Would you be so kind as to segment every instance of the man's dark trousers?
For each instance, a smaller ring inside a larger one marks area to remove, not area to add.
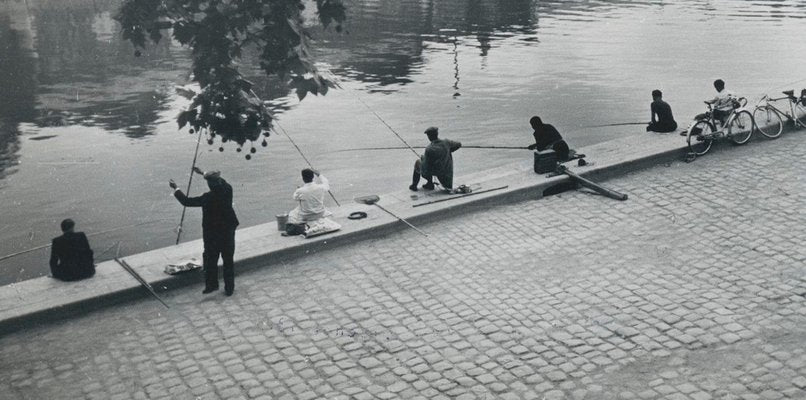
[[[217,289],[219,285],[218,282],[218,263],[219,255],[223,260],[223,276],[225,287],[225,291],[230,292],[234,291],[234,263],[235,239],[235,229],[222,232],[205,232],[203,235],[204,249],[203,262],[205,273],[205,287],[209,289]]]

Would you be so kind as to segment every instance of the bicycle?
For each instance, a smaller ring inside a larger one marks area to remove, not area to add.
[[[757,129],[765,136],[769,138],[776,138],[780,136],[783,130],[783,120],[781,116],[785,116],[794,123],[795,127],[802,127],[806,128],[806,89],[802,89],[800,98],[795,97],[794,90],[782,91],[787,96],[779,98],[770,98],[769,95],[764,95],[754,109],[753,114]],[[788,99],[791,115],[774,106],[772,102]]]
[[[707,101],[705,103],[708,107],[708,111],[700,118],[698,118],[694,124],[688,131],[686,137],[688,146],[692,154],[699,156],[706,154],[710,149],[715,139],[725,137],[730,138],[732,142],[738,145],[746,144],[751,138],[754,128],[753,116],[749,111],[742,109],[747,103],[747,100],[743,97],[733,101],[733,107],[724,124],[718,131],[716,128],[716,120],[714,116],[713,104]]]

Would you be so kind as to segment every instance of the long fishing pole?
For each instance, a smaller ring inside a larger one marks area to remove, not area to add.
[[[144,287],[150,294],[167,308],[170,308],[168,304],[161,298],[157,294],[151,285],[146,281],[124,260],[117,258],[113,259],[122,267]]]
[[[304,154],[300,148],[291,137],[283,127],[275,119],[273,123],[277,125],[288,139],[311,169],[315,169],[311,163],[308,159]],[[332,192],[328,189],[329,194],[338,207],[340,204]]]
[[[410,144],[403,139],[401,135],[396,132],[391,126],[366,103],[358,95],[352,94],[374,115],[402,142],[406,145],[409,150],[411,150],[419,159],[420,155],[416,150],[415,152],[414,148]]]
[[[152,223],[165,220],[166,219],[157,219],[148,221],[114,228],[102,231],[89,234],[86,235],[87,237],[91,237],[119,230],[138,226]],[[38,246],[28,249],[0,257],[0,261],[1,261],[34,251],[51,247],[52,243],[47,244]]]
[[[462,148],[464,149],[468,148],[475,149],[507,149],[528,150],[528,147],[510,146],[490,146],[468,145],[467,146],[463,145]],[[346,149],[336,150],[333,152],[363,151],[368,150],[388,150],[405,149],[408,147],[398,146],[393,146],[389,147],[372,147],[360,148]],[[414,148],[420,149],[426,147],[422,146],[414,146]]]
[[[143,286],[147,289],[147,291],[159,301],[167,308],[170,308],[167,303],[160,298],[156,293],[149,283],[144,280],[128,263],[120,258],[120,246],[121,242],[118,240],[117,246],[116,253],[113,259],[116,263],[122,267]]]
[[[186,193],[184,194],[189,195],[190,190],[198,155],[198,151],[200,143],[202,133],[202,129],[199,129],[195,151],[192,165],[188,182]],[[177,236],[175,244],[178,245],[181,237],[183,223],[185,218],[186,210],[187,207],[183,206],[180,222],[177,228]]]
[[[590,128],[609,127],[618,126],[639,125],[646,125],[649,123],[645,122],[626,122],[622,123],[613,123],[609,124],[593,125],[583,126],[579,128]]]

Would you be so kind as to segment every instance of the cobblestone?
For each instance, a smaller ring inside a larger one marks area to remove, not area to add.
[[[165,293],[170,311],[144,300],[0,338],[0,392],[3,398],[204,398],[339,399],[404,398],[449,399],[757,399],[806,398],[806,278],[805,213],[806,142],[802,133],[789,133],[776,140],[758,140],[749,145],[716,151],[690,164],[676,162],[605,182],[631,196],[627,202],[612,201],[580,190],[543,199],[476,210],[462,216],[422,226],[431,239],[406,230],[239,275],[236,295],[200,297],[195,287]]]

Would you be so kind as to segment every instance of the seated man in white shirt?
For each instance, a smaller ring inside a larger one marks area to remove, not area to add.
[[[293,235],[299,235],[305,233],[305,225],[313,223],[329,214],[324,205],[324,199],[330,188],[328,179],[315,170],[307,168],[301,171],[303,181],[304,185],[295,190],[293,194],[293,199],[299,202],[298,206],[289,212],[286,231],[282,234],[286,236]],[[313,182],[315,176],[319,182]]]

